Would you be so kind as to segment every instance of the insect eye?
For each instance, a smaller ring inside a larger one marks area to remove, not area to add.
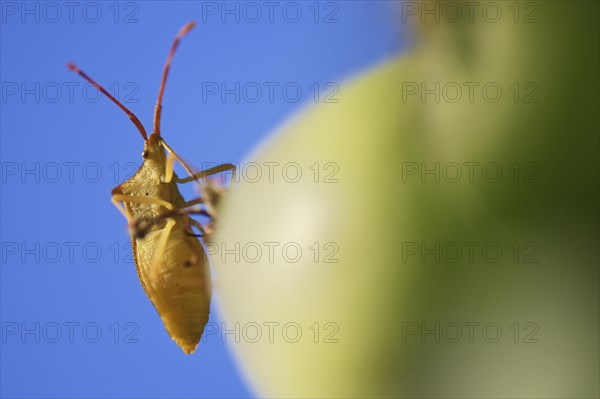
[[[142,153],[142,158],[145,159],[149,156],[149,152],[145,150]]]

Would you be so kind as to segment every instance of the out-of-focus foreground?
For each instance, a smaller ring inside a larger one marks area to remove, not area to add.
[[[455,3],[450,10],[443,2],[409,3],[414,9],[403,8],[404,14],[438,8],[442,16],[437,23],[431,15],[412,14],[427,21],[416,27],[414,50],[350,81],[338,92],[339,103],[315,106],[289,123],[247,159],[260,164],[277,161],[286,174],[254,182],[243,179],[222,209],[222,217],[213,245],[222,249],[214,261],[220,288],[217,295],[228,329],[239,323],[246,339],[230,343],[244,373],[261,395],[288,397],[395,397],[597,397],[599,368],[598,179],[599,39],[597,2],[542,1],[522,3]],[[270,336],[254,340],[256,330]],[[226,248],[238,253],[221,257]]]

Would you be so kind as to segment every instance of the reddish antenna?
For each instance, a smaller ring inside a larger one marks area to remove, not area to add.
[[[137,128],[141,134],[145,141],[147,139],[147,135],[145,129],[137,117],[126,107],[119,101],[114,97],[99,84],[96,82],[85,73],[72,63],[69,63],[67,66],[69,69],[77,73],[94,86],[99,90],[111,100],[125,112]]]
[[[158,96],[157,102],[155,107],[153,133],[160,135],[160,124],[162,105],[162,99],[167,78],[169,72],[170,66],[172,59],[182,37],[190,31],[197,24],[193,21],[183,27],[177,35],[173,43],[165,64],[161,83]]]

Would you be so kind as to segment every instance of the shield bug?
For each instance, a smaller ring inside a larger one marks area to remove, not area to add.
[[[161,318],[169,334],[187,355],[194,352],[208,320],[212,289],[208,259],[198,237],[207,233],[207,228],[189,216],[193,213],[200,213],[214,219],[213,207],[202,197],[187,202],[180,193],[177,184],[189,183],[225,171],[230,171],[235,175],[235,165],[225,164],[196,173],[174,152],[161,135],[160,124],[162,98],[172,58],[182,37],[196,25],[192,22],[183,27],[173,42],[165,64],[154,114],[153,133],[148,137],[143,125],[133,113],[85,73],[71,63],[67,67],[76,72],[105,95],[123,110],[138,129],[144,140],[143,163],[133,176],[112,190],[112,201],[128,220],[134,258],[138,275],[145,291]],[[180,179],[172,169],[176,159],[191,176]],[[192,226],[203,234],[193,234]]]

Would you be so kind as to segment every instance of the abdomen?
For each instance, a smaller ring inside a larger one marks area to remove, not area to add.
[[[200,339],[209,316],[211,293],[211,285],[210,274],[207,257],[202,246],[196,237],[187,235],[184,230],[183,222],[178,218],[170,233],[165,251],[160,259],[156,259],[158,242],[165,232],[163,228],[149,232],[143,239],[132,238],[134,253],[139,276],[146,292],[159,314],[171,338],[176,341],[186,354],[193,353]]]

